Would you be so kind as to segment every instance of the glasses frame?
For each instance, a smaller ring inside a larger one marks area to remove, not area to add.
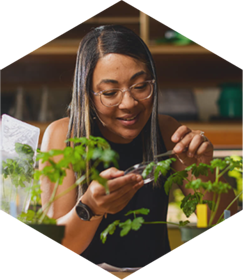
[[[127,89],[122,89],[116,88],[108,89],[111,90],[118,90],[122,92],[122,97],[119,103],[115,104],[116,105],[109,106],[105,105],[102,101],[102,99],[101,97],[104,92],[108,90],[104,90],[103,90],[99,92],[94,92],[92,93],[96,96],[100,96],[100,100],[103,105],[107,107],[114,107],[119,106],[123,99],[124,95],[125,92],[128,91],[134,100],[139,101],[148,99],[152,96],[153,92],[153,86],[155,82],[155,79],[151,80],[148,80],[134,84]],[[152,86],[151,92],[148,97],[142,99],[138,99],[134,98],[131,92],[132,88],[133,88],[137,85],[145,82],[149,82]]]

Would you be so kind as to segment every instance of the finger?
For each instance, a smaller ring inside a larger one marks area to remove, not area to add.
[[[108,180],[107,184],[110,193],[114,192],[121,188],[123,188],[130,184],[133,186],[140,180],[140,176],[139,175],[129,174],[128,175]],[[96,181],[95,182],[99,185],[97,185],[93,188],[90,189],[93,194],[93,196],[97,198],[98,197],[104,196],[106,195],[106,191],[105,188]]]
[[[192,139],[188,147],[187,156],[192,158],[193,157],[197,154],[197,152],[200,147],[204,142],[204,141],[203,137],[199,134],[196,134]]]
[[[104,197],[104,201],[105,203],[105,199],[110,204],[115,201],[117,201],[124,197],[126,197],[126,193],[127,194],[132,190],[136,191],[135,192],[144,185],[143,180],[140,181],[135,183],[129,184],[113,192],[112,192],[108,195]]]
[[[172,142],[176,143],[180,141],[183,137],[186,137],[184,136],[192,131],[187,127],[188,126],[183,125],[179,127],[174,133],[171,138]]]
[[[137,191],[133,189],[131,189],[131,190],[118,199],[114,200],[112,204],[109,208],[108,213],[114,214],[120,211],[125,208]]]
[[[119,177],[124,175],[124,171],[119,170],[114,167],[112,167],[110,168],[105,170],[100,173],[100,176],[108,180]]]
[[[110,192],[111,193],[116,191],[121,188],[125,187],[130,184],[132,185],[132,186],[136,184],[140,181],[141,181],[141,176],[133,174],[129,174],[127,175],[113,179],[108,181],[108,185]]]
[[[189,133],[187,134],[181,139],[179,143],[177,143],[173,149],[176,153],[181,153],[187,149],[194,136],[193,133]]]
[[[213,148],[212,144],[208,141],[202,143],[197,151],[197,152],[196,156],[199,157],[203,156],[207,151],[209,151],[213,152]]]

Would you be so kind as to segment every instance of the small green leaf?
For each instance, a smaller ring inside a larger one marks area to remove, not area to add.
[[[190,221],[188,220],[184,221],[179,221],[179,226],[182,227],[183,227],[190,223]]]
[[[124,222],[119,224],[119,227],[123,228],[122,229],[120,233],[120,235],[121,237],[127,235],[128,233],[132,228],[132,223],[131,219],[129,219]]]
[[[140,228],[142,225],[144,221],[145,220],[141,217],[137,217],[139,218],[135,218],[132,222],[132,227],[131,225],[132,230],[136,230],[140,229]]]
[[[168,177],[164,185],[164,189],[166,194],[168,195],[171,188],[173,184],[173,175],[172,175]]]
[[[190,192],[188,195],[184,197],[181,203],[180,209],[181,208],[183,210],[184,214],[188,217],[193,213],[196,211],[196,207],[197,205],[200,201],[200,196],[196,195],[198,194],[193,194],[193,196]]]
[[[208,171],[210,170],[212,174],[213,172],[213,168],[209,165],[202,163],[201,163],[198,165],[195,164],[195,163],[190,166],[184,169],[187,171],[190,171],[191,170],[193,176],[198,177],[200,175],[208,176]]]
[[[201,179],[198,179],[191,181],[186,184],[185,187],[188,189],[193,189],[195,191],[200,189],[201,186],[202,188],[202,183]]]
[[[215,207],[216,205],[214,201],[207,200],[203,200],[203,204],[207,204],[208,205],[210,210],[213,211],[215,211]]]
[[[101,232],[100,237],[101,240],[103,244],[106,242],[108,234],[112,235],[112,233],[113,235],[115,231],[118,224],[119,224],[120,220],[117,220],[115,221],[111,224],[103,231]]]
[[[154,172],[154,181],[157,182],[158,177],[162,174],[164,176],[166,176],[169,170],[171,169],[170,166],[172,163],[172,162],[176,160],[175,158],[169,158],[171,159],[164,160],[157,163],[156,168]]]
[[[215,159],[211,161],[211,167],[214,168],[218,167],[220,170],[223,170],[227,165],[226,161],[221,159]]]
[[[154,167],[155,166],[157,165],[153,162],[152,162],[148,164],[143,171],[142,174],[143,179],[146,179],[149,174],[153,171]]]
[[[147,215],[149,215],[147,214],[151,211],[149,209],[145,208],[140,208],[142,209],[132,210],[129,211],[124,215],[127,216],[131,214],[136,215],[138,214]]]

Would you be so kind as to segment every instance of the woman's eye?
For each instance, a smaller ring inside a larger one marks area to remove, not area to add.
[[[142,89],[146,88],[147,84],[145,83],[141,84],[140,84],[135,87],[135,89]]]
[[[109,97],[116,95],[117,91],[111,90],[113,91],[107,91],[103,92],[103,95]]]

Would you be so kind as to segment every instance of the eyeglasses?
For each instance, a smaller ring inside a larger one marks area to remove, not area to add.
[[[127,89],[116,89],[118,88],[113,89],[105,90],[95,93],[94,92],[92,93],[96,96],[100,96],[101,103],[105,106],[107,107],[111,107],[118,106],[121,102],[123,98],[125,92],[128,91],[133,98],[138,101],[143,100],[145,100],[151,97],[153,93],[153,85],[155,82],[155,80],[148,80],[143,82],[137,83],[133,85]]]

